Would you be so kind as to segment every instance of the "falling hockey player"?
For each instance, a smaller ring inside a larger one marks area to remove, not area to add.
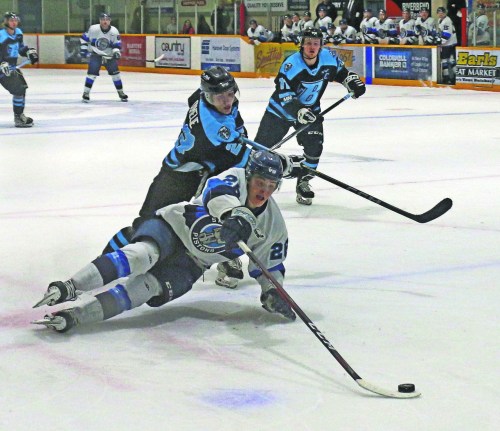
[[[50,284],[44,298],[34,306],[51,305],[82,300],[32,323],[44,325],[60,332],[65,332],[75,326],[102,321],[146,303],[156,308],[187,293],[207,268],[214,264],[229,260],[244,253],[237,245],[238,241],[243,241],[252,249],[258,258],[279,282],[283,284],[285,269],[283,263],[286,257],[288,242],[286,226],[278,206],[271,196],[279,187],[283,177],[282,162],[278,155],[265,151],[252,152],[246,168],[231,168],[207,181],[202,195],[191,201],[170,205],[158,211],[156,217],[143,222],[135,233],[132,243],[118,250],[101,256],[83,268],[67,281],[57,281]],[[258,281],[261,287],[260,301],[267,311],[276,313],[295,321],[296,315],[267,277],[250,260],[249,274]],[[107,290],[99,293],[91,292],[124,277],[128,277],[127,283],[114,285]]]
[[[91,25],[87,32],[82,35],[81,40],[81,54],[82,58],[89,57],[89,61],[82,99],[83,102],[88,103],[90,99],[90,92],[95,80],[99,74],[101,66],[104,66],[112,79],[121,101],[128,102],[128,97],[124,92],[118,65],[118,61],[121,56],[121,41],[120,34],[117,28],[111,25],[111,16],[105,13],[101,13],[99,18],[100,24]]]

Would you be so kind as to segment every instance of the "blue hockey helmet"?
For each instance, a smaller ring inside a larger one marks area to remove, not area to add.
[[[247,180],[248,180],[255,175],[277,182],[277,189],[280,184],[283,176],[283,169],[281,159],[277,154],[267,151],[260,150],[258,151],[252,152],[247,163],[245,170]]]

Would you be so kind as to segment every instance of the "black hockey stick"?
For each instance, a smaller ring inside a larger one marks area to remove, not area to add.
[[[280,295],[292,308],[311,331],[351,377],[355,380],[358,385],[369,391],[386,397],[397,398],[415,398],[422,394],[417,391],[407,393],[384,389],[370,383],[360,377],[327,339],[324,335],[290,296],[276,279],[260,261],[248,246],[242,241],[238,241],[238,245],[255,265],[262,271],[265,276],[276,288]]]
[[[303,125],[296,130],[292,133],[281,140],[269,149],[274,150],[282,146],[286,142],[305,130],[310,127],[314,123],[309,123]],[[332,110],[351,97],[351,94],[349,93],[326,109],[317,115],[323,116]]]
[[[452,200],[449,198],[445,198],[432,208],[424,213],[420,214],[413,214],[394,206],[366,193],[338,180],[318,171],[303,165],[302,167],[314,175],[340,187],[379,205],[419,223],[427,223],[439,217],[448,211],[452,206]],[[266,151],[270,151],[270,149],[260,144],[243,137],[239,139],[247,145]]]

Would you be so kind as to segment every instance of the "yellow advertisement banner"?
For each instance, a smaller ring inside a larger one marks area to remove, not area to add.
[[[290,55],[298,51],[298,47],[292,43],[285,43],[281,44],[277,43],[263,43],[255,47],[254,51],[255,61],[255,69],[256,73],[277,74],[284,59]]]

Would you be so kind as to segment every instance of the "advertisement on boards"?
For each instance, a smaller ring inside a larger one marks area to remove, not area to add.
[[[349,70],[354,72],[358,74],[359,76],[364,77],[363,47],[342,47],[342,48],[329,45],[326,45],[326,48],[330,50],[335,52],[338,58],[343,61],[345,65]]]
[[[164,55],[162,59],[156,63],[156,67],[177,68],[185,68],[189,69],[191,66],[191,38],[187,37],[155,37],[155,59],[162,55]]]
[[[461,84],[485,85],[491,87],[496,86],[497,90],[500,86],[500,49],[485,48],[479,49],[471,48],[457,48],[456,83]]]
[[[124,66],[145,67],[146,53],[146,36],[122,36],[121,41],[122,39],[121,57],[119,61],[119,66]]]
[[[201,44],[201,69],[205,70],[212,66],[221,66],[225,68],[229,71],[237,72],[241,71],[241,59],[240,38],[203,38]]]
[[[423,80],[428,81],[432,80],[432,53],[431,49],[423,48],[409,48],[375,47],[375,78],[380,78],[406,80]]]

